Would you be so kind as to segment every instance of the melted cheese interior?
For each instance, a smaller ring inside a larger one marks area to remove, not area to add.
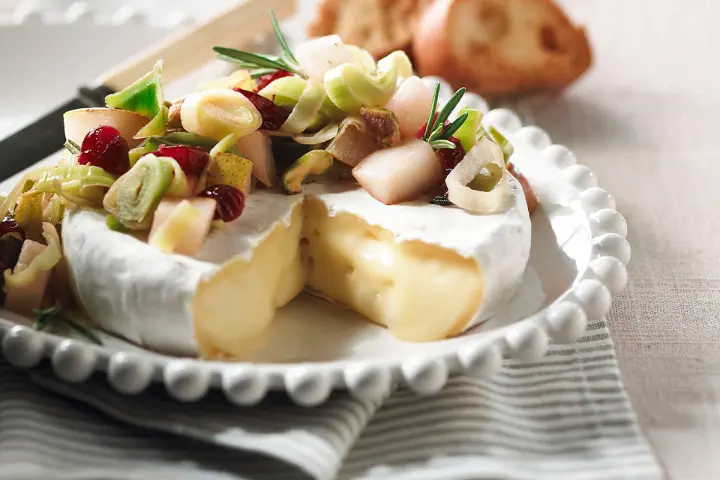
[[[396,242],[393,234],[350,213],[339,213],[331,216],[322,200],[311,196],[293,206],[290,222],[277,222],[264,240],[255,247],[251,255],[237,257],[221,267],[214,275],[200,281],[193,303],[195,335],[199,352],[205,358],[242,357],[263,345],[276,310],[290,301],[307,286],[336,302],[347,306],[377,323],[388,327],[397,338],[407,341],[430,341],[445,338],[460,332],[472,318],[483,299],[483,274],[476,262],[451,250],[417,241]]]

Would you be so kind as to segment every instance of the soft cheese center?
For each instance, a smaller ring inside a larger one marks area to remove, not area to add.
[[[398,339],[409,341],[425,341],[436,340],[461,331],[477,310],[483,297],[483,275],[475,261],[441,247],[416,241],[396,242],[393,234],[352,214],[342,213],[330,216],[323,202],[310,196],[306,201],[303,234],[306,241],[303,251],[308,267],[308,286],[347,306],[380,324],[387,326]]]

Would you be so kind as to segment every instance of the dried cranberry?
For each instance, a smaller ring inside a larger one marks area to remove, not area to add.
[[[209,154],[203,147],[192,147],[181,145],[172,145],[170,146],[162,144],[155,153],[157,156],[168,157],[175,159],[186,175],[200,175],[207,165],[209,161]]]
[[[456,149],[443,148],[436,151],[438,157],[445,172],[445,177],[465,156],[465,152],[460,141],[456,137],[451,137],[450,141],[456,145]]]
[[[425,131],[427,127],[427,123],[425,123],[416,133],[416,138],[421,139],[424,137]],[[439,113],[437,112],[436,112],[433,117],[433,121],[434,123],[437,119]],[[449,126],[450,122],[446,120],[444,123],[444,128],[448,126]],[[429,132],[429,134],[431,133],[433,132]]]
[[[115,175],[120,175],[126,172],[130,167],[128,154],[129,148],[127,141],[123,138],[118,130],[113,127],[105,125],[96,128],[90,131],[85,137],[81,146],[81,153],[78,159],[78,163],[82,165],[90,164],[102,168],[108,172]]]
[[[229,185],[218,184],[207,188],[198,196],[215,199],[217,203],[215,215],[214,219],[219,219],[225,222],[229,222],[234,220],[241,216],[245,206],[245,195],[239,190]]]
[[[23,241],[26,239],[26,235],[24,231],[17,221],[11,216],[7,216],[0,221],[0,237],[12,233],[17,234]]]
[[[257,80],[257,87],[256,92],[261,90],[274,81],[278,79],[283,77],[292,76],[292,73],[284,70],[278,70],[278,71],[264,75],[260,76]]]
[[[261,115],[263,120],[260,128],[267,130],[278,130],[290,115],[290,111],[277,106],[270,100],[256,93],[241,89],[233,89],[247,97],[257,109]]]

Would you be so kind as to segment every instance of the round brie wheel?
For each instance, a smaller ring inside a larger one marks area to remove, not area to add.
[[[489,317],[512,296],[522,280],[530,249],[530,222],[522,188],[513,178],[510,185],[512,205],[506,212],[492,215],[474,215],[455,207],[443,207],[420,201],[388,206],[377,201],[353,183],[308,184],[303,195],[290,196],[262,190],[250,196],[242,217],[209,235],[200,251],[193,257],[162,253],[138,237],[109,230],[101,213],[81,210],[70,212],[63,222],[63,245],[76,298],[93,320],[106,330],[150,349],[177,355],[197,355],[211,359],[244,358],[264,345],[276,309],[291,301],[306,287],[345,305],[384,326],[398,339],[408,341],[433,341],[456,335]]]

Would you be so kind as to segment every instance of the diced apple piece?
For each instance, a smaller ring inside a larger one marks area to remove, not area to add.
[[[353,175],[360,185],[372,196],[381,202],[389,205],[416,199],[432,187],[439,184],[443,178],[443,170],[433,148],[428,143],[418,139],[408,139],[396,147],[380,150],[371,154],[358,164],[353,170]]]
[[[216,207],[215,199],[197,197],[189,199],[174,199],[166,198],[161,201],[155,212],[149,238],[149,243],[168,253],[171,252],[191,256],[199,251],[210,230]]]
[[[338,35],[330,35],[312,39],[295,46],[294,54],[300,66],[310,79],[319,81],[323,81],[325,72],[345,63],[355,63],[356,59],[352,51],[346,46]]]
[[[266,186],[270,187],[275,183],[277,175],[275,160],[272,151],[270,139],[261,132],[257,131],[242,137],[237,141],[236,146],[241,155],[253,163],[252,174],[262,183]]]
[[[413,76],[405,80],[398,88],[396,92],[390,100],[386,108],[394,113],[397,118],[402,136],[408,138],[413,137],[418,130],[428,121],[432,104],[432,100],[433,94],[424,84],[420,78]]]
[[[31,315],[35,309],[40,308],[49,282],[52,270],[46,270],[39,273],[32,283],[21,287],[7,288],[5,303],[5,307],[9,310],[16,313],[26,315]],[[26,269],[33,259],[45,251],[47,246],[32,240],[26,240],[23,245],[18,261],[13,271],[16,274]]]
[[[348,165],[354,167],[362,160],[372,153],[382,148],[375,140],[374,135],[368,130],[367,126],[362,120],[348,116],[342,123],[339,131],[337,135],[326,149],[334,158]]]
[[[98,127],[105,125],[111,126],[118,130],[123,138],[127,141],[131,149],[136,146],[142,141],[134,138],[135,134],[149,122],[148,118],[137,113],[123,110],[108,108],[85,108],[68,111],[63,115],[64,121],[65,138],[80,146],[88,132]]]

